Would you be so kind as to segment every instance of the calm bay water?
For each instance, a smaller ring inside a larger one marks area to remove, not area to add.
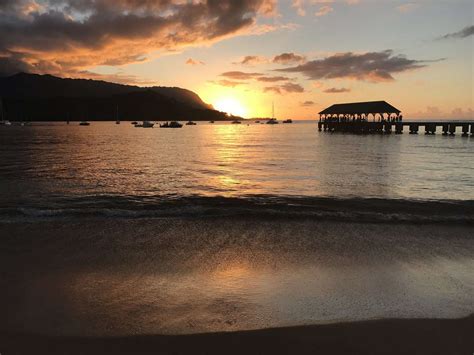
[[[124,122],[120,125],[104,122],[81,128],[76,124],[38,124],[28,127],[0,127],[0,290],[0,312],[3,316],[2,330],[81,335],[166,334],[246,329],[389,317],[461,317],[474,312],[474,243],[472,239],[474,211],[474,140],[470,138],[417,135],[361,136],[318,133],[316,123],[299,122],[291,125],[200,124],[180,129],[141,129]]]
[[[2,207],[18,204],[61,207],[63,197],[69,209],[73,207],[74,198],[94,199],[100,196],[125,196],[143,204],[184,196],[209,196],[242,197],[255,195],[398,199],[474,200],[474,140],[470,138],[416,135],[362,136],[318,133],[315,123],[300,122],[290,125],[260,125],[200,124],[179,129],[136,129],[126,121],[117,126],[112,122],[100,122],[84,127],[73,124],[37,124],[31,127],[0,127],[0,182]],[[79,199],[76,203],[85,204],[84,199]]]

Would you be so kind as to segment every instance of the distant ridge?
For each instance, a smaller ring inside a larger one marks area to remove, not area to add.
[[[209,105],[202,101],[196,93],[186,89],[175,87],[141,87],[88,79],[66,79],[53,76],[23,73],[19,73],[14,75],[0,78],[0,95],[3,99],[5,111],[10,120],[102,120],[116,120],[116,107],[119,106],[119,119],[141,120],[145,119],[154,120],[221,120],[228,119],[226,114],[215,110]]]

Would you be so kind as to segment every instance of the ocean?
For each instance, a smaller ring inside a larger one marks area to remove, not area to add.
[[[0,310],[3,330],[58,335],[178,334],[238,330],[382,318],[456,318],[474,313],[474,149],[473,138],[417,135],[355,135],[318,132],[316,121],[274,125],[256,124],[201,123],[179,129],[135,128],[128,122],[92,122],[90,126],[60,123],[35,123],[31,126],[0,127],[0,290]]]

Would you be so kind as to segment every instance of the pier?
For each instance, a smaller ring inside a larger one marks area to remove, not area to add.
[[[342,132],[358,134],[403,134],[405,127],[408,127],[409,134],[414,134],[423,133],[427,135],[434,135],[437,131],[441,132],[445,136],[453,136],[460,132],[462,137],[474,136],[474,121],[403,121],[403,117],[398,109],[384,101],[352,103],[332,105],[319,113],[320,117],[318,124],[318,130],[328,132]]]

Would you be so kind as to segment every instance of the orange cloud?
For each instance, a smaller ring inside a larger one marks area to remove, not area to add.
[[[160,51],[171,51],[188,46],[212,43],[235,35],[262,33],[274,30],[274,26],[265,25],[259,26],[256,22],[258,16],[272,16],[276,10],[276,0],[252,0],[240,1],[226,0],[205,2],[176,0],[158,1],[128,0],[58,0],[54,2],[41,2],[41,7],[35,0],[3,0],[0,4],[0,52],[0,73],[20,71],[76,76],[85,70],[98,65],[122,65],[145,60],[150,53]]]
[[[201,61],[192,59],[193,58],[188,58],[190,59],[186,60],[185,64],[194,66],[199,65],[204,65],[205,63]]]

